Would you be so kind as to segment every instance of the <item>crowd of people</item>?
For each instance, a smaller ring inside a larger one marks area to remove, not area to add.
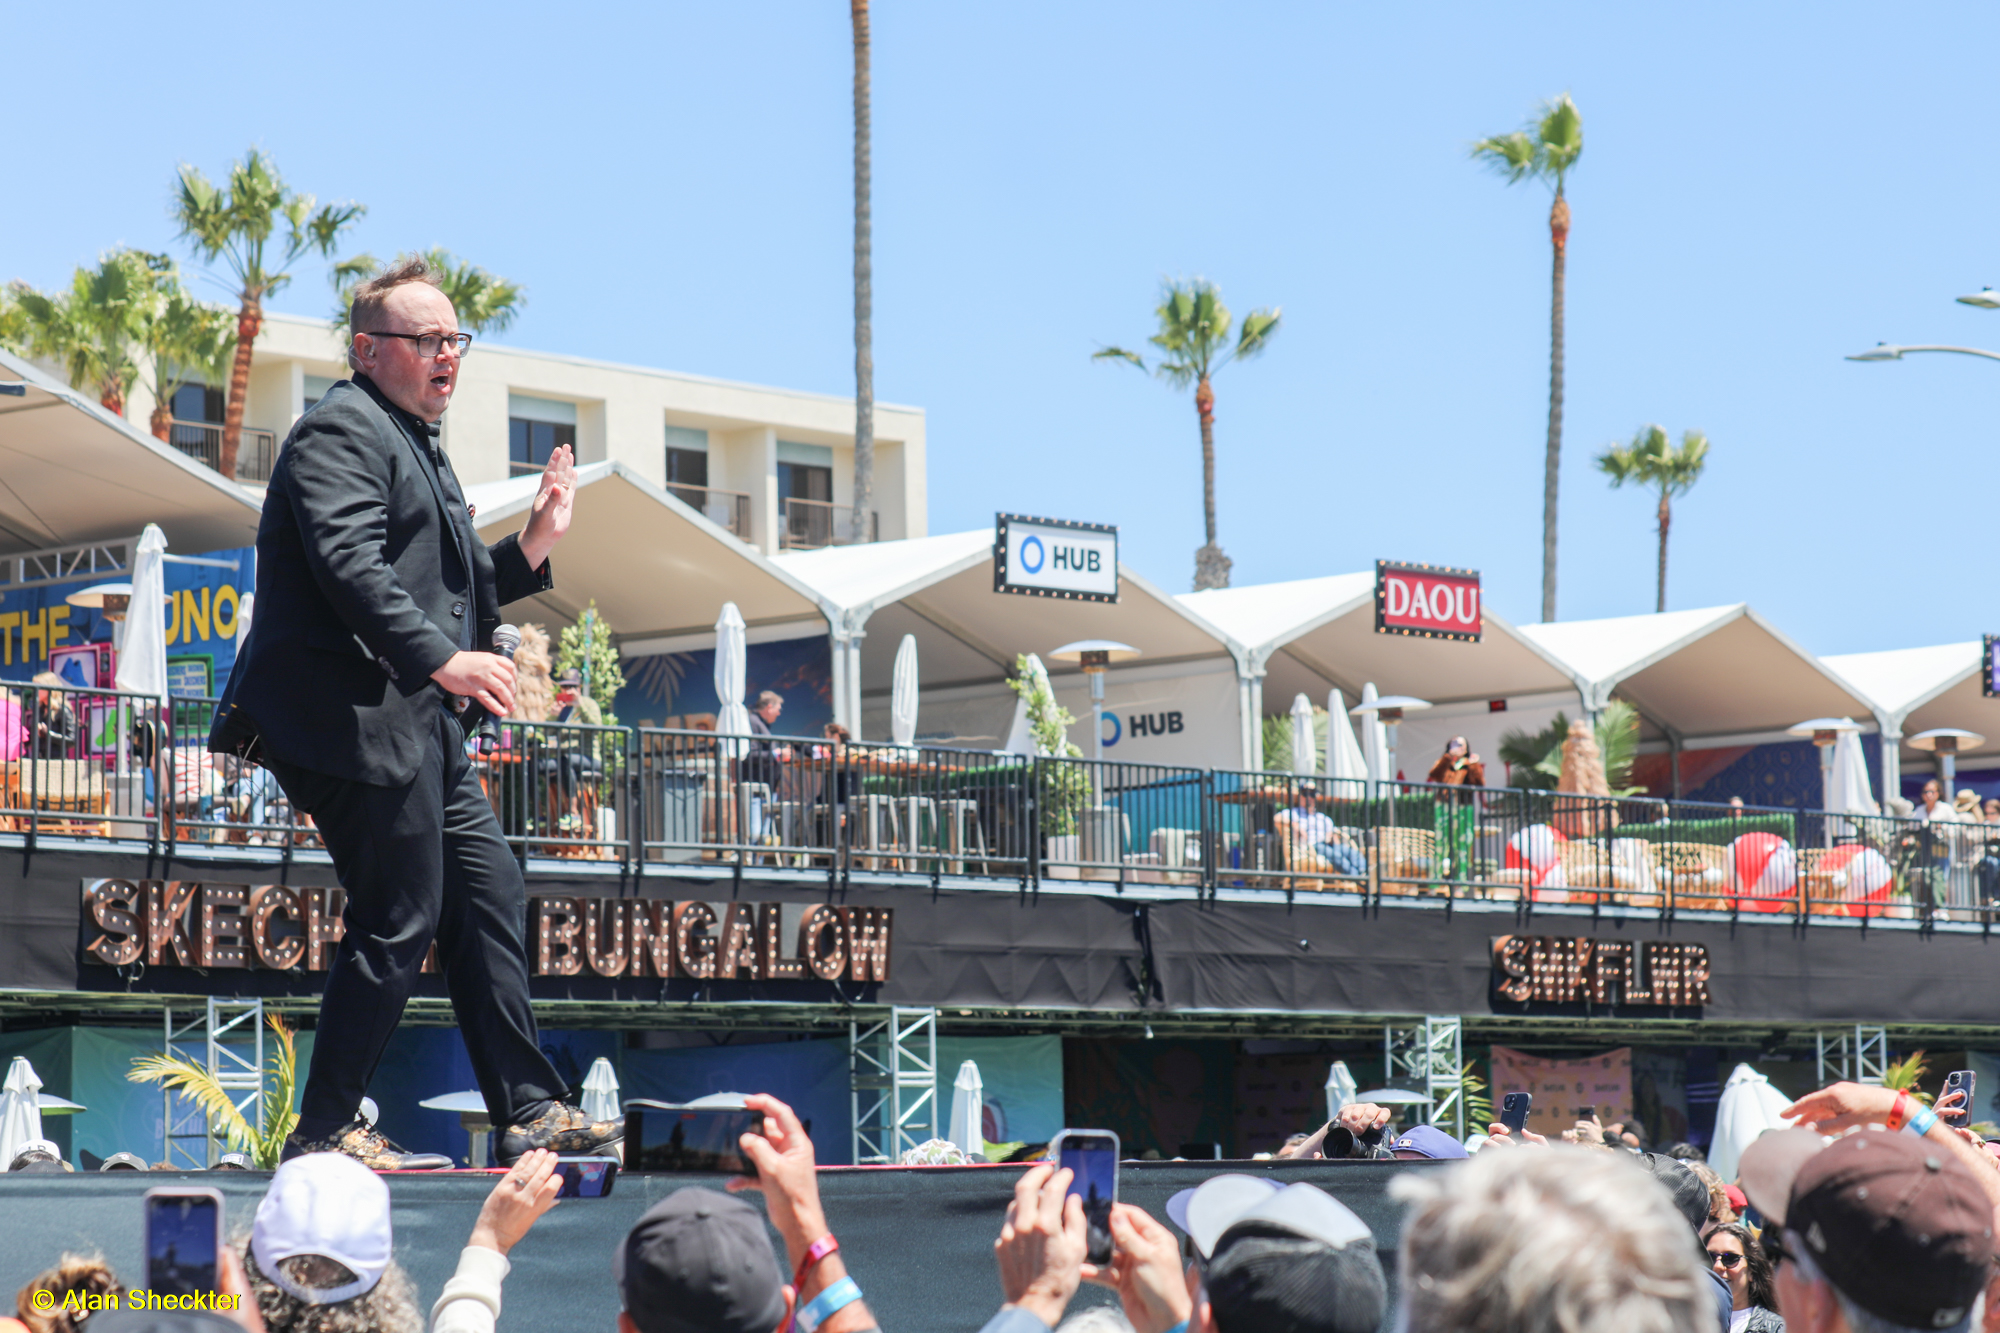
[[[1968,1333],[2000,1331],[2000,1272],[1995,1259],[2000,1173],[1995,1146],[1940,1119],[1960,1094],[1927,1108],[1905,1091],[1841,1082],[1805,1097],[1784,1112],[1798,1127],[1768,1132],[1744,1151],[1737,1181],[1722,1181],[1686,1143],[1648,1152],[1639,1126],[1581,1121],[1558,1142],[1494,1123],[1472,1151],[1430,1125],[1396,1133],[1389,1108],[1359,1103],[1285,1146],[1285,1159],[1431,1160],[1440,1167],[1393,1176],[1388,1195],[1408,1207],[1395,1246],[1396,1298],[1380,1256],[1390,1242],[1317,1184],[1285,1181],[1285,1169],[1220,1173],[1166,1201],[1166,1222],[1128,1201],[1111,1205],[1109,1261],[1090,1262],[1090,1227],[1068,1170],[1040,1161],[1017,1177],[994,1243],[1000,1302],[981,1333],[1373,1333],[1380,1328],[1458,1333],[1783,1333]],[[178,1333],[200,1329],[329,1333],[492,1333],[500,1314],[510,1254],[557,1201],[556,1154],[536,1149],[505,1171],[484,1203],[452,1276],[427,1310],[395,1254],[388,1188],[379,1175],[337,1153],[288,1160],[219,1265],[220,1312],[103,1309],[126,1287],[100,1259],[67,1254],[23,1289],[0,1333]],[[684,1186],[648,1208],[608,1257],[621,1333],[869,1333],[878,1327],[863,1294],[866,1271],[850,1271],[820,1198],[813,1145],[795,1113],[773,1096],[752,1096],[764,1130],[741,1139],[757,1173],[718,1190]],[[1069,1310],[1085,1283],[1110,1289],[1117,1306]]]

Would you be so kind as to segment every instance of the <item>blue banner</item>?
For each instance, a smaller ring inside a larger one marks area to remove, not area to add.
[[[0,593],[0,681],[25,682],[39,672],[52,671],[77,688],[111,688],[116,668],[111,622],[98,609],[68,605],[67,596],[99,583],[127,581],[125,575],[101,573]],[[224,561],[226,565],[166,563],[164,576],[168,599],[159,610],[165,618],[171,689],[175,695],[214,695],[227,678],[234,660],[242,598],[254,589],[254,547],[204,553],[202,558]]]

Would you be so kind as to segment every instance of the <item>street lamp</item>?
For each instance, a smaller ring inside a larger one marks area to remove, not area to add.
[[[1974,348],[1950,345],[1894,345],[1882,343],[1873,348],[1845,357],[1849,361],[1867,362],[1901,360],[1905,354],[1915,352],[1932,352],[1961,354],[2000,360],[2000,353]]]
[[[1822,809],[1827,809],[1831,787],[1834,749],[1841,735],[1847,733],[1858,733],[1862,728],[1850,718],[1821,717],[1796,724],[1786,730],[1790,734],[1808,739],[1818,748],[1822,778]],[[1833,844],[1833,821],[1823,819],[1824,843],[1829,849]]]
[[[1933,752],[1936,756],[1942,787],[1941,798],[1948,803],[1952,800],[1955,781],[1955,758],[1958,753],[1975,749],[1984,744],[1986,738],[1978,733],[1956,728],[1936,728],[1908,737],[1906,741],[1912,748]]]
[[[1052,651],[1049,658],[1058,662],[1078,664],[1089,679],[1092,703],[1093,761],[1102,761],[1102,720],[1105,684],[1104,679],[1110,663],[1126,661],[1141,655],[1141,650],[1110,640],[1084,640],[1065,645]]]

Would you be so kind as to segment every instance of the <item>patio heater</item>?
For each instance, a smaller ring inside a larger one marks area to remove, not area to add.
[[[1821,717],[1796,724],[1787,729],[1788,734],[1811,740],[1818,750],[1822,780],[1822,810],[1827,808],[1831,786],[1834,747],[1843,733],[1854,733],[1862,730],[1861,726],[1848,718]],[[1833,820],[1823,818],[1823,845],[1829,849],[1833,844]]]
[[[1936,758],[1939,779],[1943,789],[1940,796],[1948,804],[1952,801],[1955,782],[1955,760],[1958,753],[1975,749],[1984,744],[1986,738],[1978,733],[1956,728],[1934,728],[1906,738],[1906,743],[1915,749],[1933,752]]]
[[[1049,656],[1052,661],[1078,664],[1089,679],[1092,704],[1092,759],[1099,762],[1102,757],[1102,720],[1106,671],[1111,663],[1126,661],[1139,656],[1141,651],[1128,645],[1108,640],[1084,640],[1065,645],[1052,651]]]
[[[1431,702],[1414,697],[1389,695],[1359,704],[1350,710],[1351,715],[1367,718],[1371,713],[1384,725],[1386,734],[1385,781],[1394,781],[1397,772],[1396,751],[1399,726],[1406,712],[1429,709]]]

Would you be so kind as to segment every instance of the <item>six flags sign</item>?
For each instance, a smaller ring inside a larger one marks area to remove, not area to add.
[[[1481,638],[1483,619],[1480,576],[1477,571],[1378,560],[1376,576],[1376,632],[1475,641]]]

